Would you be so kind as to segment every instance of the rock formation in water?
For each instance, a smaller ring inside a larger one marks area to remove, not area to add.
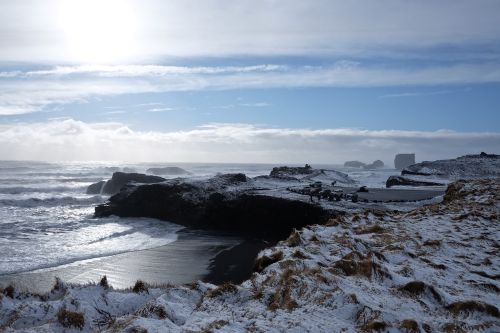
[[[158,175],[174,176],[183,175],[187,175],[191,173],[179,167],[175,167],[169,166],[171,167],[166,167],[150,168],[145,171],[149,174]]]
[[[384,162],[380,160],[377,160],[372,163],[364,166],[363,165],[363,169],[368,170],[383,168],[384,166]]]
[[[101,194],[103,188],[106,183],[107,182],[103,180],[96,183],[92,184],[87,187],[86,194]]]
[[[361,168],[365,166],[367,164],[359,161],[347,161],[344,163],[344,167]]]
[[[87,194],[103,194],[112,195],[118,193],[122,187],[131,182],[147,184],[154,183],[158,183],[166,180],[164,178],[156,176],[135,173],[131,173],[115,172],[110,180],[106,181],[102,181],[91,185],[87,188]]]
[[[415,154],[413,153],[411,154],[397,154],[395,157],[394,164],[396,169],[401,170],[402,170],[407,167],[416,163],[415,158]]]
[[[320,223],[328,218],[329,213],[319,205],[314,205],[303,201],[258,193],[253,180],[248,178],[243,174],[226,174],[216,176],[207,180],[193,180],[173,179],[157,184],[129,185],[118,193],[110,198],[108,203],[96,207],[95,214],[98,218],[113,215],[125,217],[153,217],[187,226],[229,230],[246,235],[256,235],[270,237],[282,237],[290,232],[293,228],[297,228],[313,223]]]

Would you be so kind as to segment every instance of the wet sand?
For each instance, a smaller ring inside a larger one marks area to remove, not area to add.
[[[152,284],[163,284],[167,283],[184,284],[199,280],[203,280],[211,282],[233,280],[231,275],[224,269],[232,265],[226,259],[229,252],[232,261],[237,263],[242,262],[235,253],[234,248],[238,251],[245,248],[237,247],[243,240],[231,236],[217,235],[205,232],[188,230],[181,230],[176,241],[167,245],[151,249],[120,254],[77,262],[67,265],[24,273],[20,273],[0,276],[0,286],[5,286],[13,283],[16,287],[33,292],[43,293],[52,289],[56,276],[69,283],[79,283],[98,282],[102,276],[106,275],[110,284],[116,288],[129,288],[139,279]],[[250,251],[246,251],[245,260],[251,261],[243,264],[247,267],[253,265],[253,258]],[[241,271],[235,267],[233,271],[241,280]],[[220,276],[212,272],[221,272]],[[253,251],[255,256],[259,251]]]

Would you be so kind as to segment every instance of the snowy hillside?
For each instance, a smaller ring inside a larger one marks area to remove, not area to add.
[[[442,203],[431,204],[408,212],[386,212],[371,210],[338,217],[324,226],[315,225],[296,232],[273,248],[262,251],[256,263],[256,271],[251,278],[240,285],[227,284],[219,286],[198,282],[188,286],[162,286],[153,288],[137,284],[133,290],[114,290],[106,285],[70,286],[59,283],[50,294],[41,296],[18,292],[15,288],[7,288],[0,295],[0,330],[31,332],[74,332],[99,330],[111,332],[280,332],[347,332],[372,331],[407,332],[496,332],[500,331],[499,297],[500,260],[498,256],[500,201],[500,183],[498,179],[461,182],[451,184]]]

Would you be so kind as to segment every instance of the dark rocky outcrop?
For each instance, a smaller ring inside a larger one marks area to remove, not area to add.
[[[377,160],[372,163],[364,166],[362,167],[366,170],[376,169],[384,167],[384,162],[380,160]]]
[[[483,153],[476,155],[467,155],[453,159],[432,161],[425,161],[411,165],[403,169],[400,176],[392,176],[387,180],[386,185],[388,187],[396,185],[417,186],[429,186],[444,185],[450,182],[460,179],[464,179],[468,180],[482,178],[493,178],[500,177],[500,155]]]
[[[150,168],[145,171],[149,174],[158,175],[168,175],[170,176],[187,175],[191,173],[179,167],[171,166],[170,167],[166,167]]]
[[[276,178],[287,178],[299,175],[308,175],[314,173],[314,169],[309,165],[307,164],[303,167],[290,167],[286,166],[276,167],[273,168],[270,174],[271,177]]]
[[[500,176],[500,155],[482,153],[478,155],[467,155],[454,159],[431,161],[426,161],[409,166],[402,171],[402,175],[436,176],[442,178],[446,178],[451,180],[462,179],[470,179],[496,177]]]
[[[441,186],[446,184],[427,181],[425,181],[415,180],[400,176],[390,176],[386,182],[386,187],[389,188],[393,186]]]
[[[110,180],[106,181],[108,182],[103,181],[90,185],[87,189],[87,194],[105,194],[112,195],[118,193],[122,187],[131,182],[141,183],[145,184],[158,183],[166,180],[161,177],[142,174],[136,173],[131,173],[115,172]]]
[[[151,217],[169,221],[186,226],[202,228],[227,230],[246,236],[256,235],[271,238],[279,238],[286,237],[293,228],[299,228],[309,224],[325,222],[330,214],[319,206],[302,201],[283,198],[256,192],[251,180],[242,174],[217,175],[207,181],[200,181],[176,179],[168,180],[160,184],[136,185],[129,185],[117,194],[111,197],[108,203],[96,207],[95,216],[100,217],[112,215],[127,217]]]
[[[394,164],[396,169],[401,170],[402,170],[407,167],[416,163],[415,158],[415,154],[413,153],[411,154],[397,154],[395,157]]]
[[[95,183],[88,186],[86,192],[86,194],[101,194],[103,188],[106,182],[107,181],[101,181],[96,183]]]
[[[344,163],[344,167],[361,168],[365,166],[367,164],[359,161],[347,161]]]

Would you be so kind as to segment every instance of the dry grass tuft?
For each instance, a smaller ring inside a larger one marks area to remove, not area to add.
[[[492,305],[482,302],[471,300],[467,301],[458,301],[450,304],[446,307],[452,314],[457,315],[463,313],[480,312],[485,313],[494,317],[498,318],[500,315],[498,308],[496,306]]]
[[[440,302],[442,299],[438,292],[437,292],[433,286],[430,286],[421,281],[412,281],[403,286],[399,288],[399,290],[413,295],[416,296],[420,295],[428,290],[436,300]]]
[[[156,304],[153,302],[149,302],[151,303],[148,303],[136,313],[139,316],[146,318],[156,317],[160,319],[166,319],[167,317],[167,313],[165,307],[161,305]]]
[[[218,297],[226,293],[236,293],[238,290],[237,286],[230,282],[226,282],[221,285],[209,291],[208,290],[207,296],[210,297]]]
[[[52,288],[52,292],[63,292],[67,289],[65,285],[59,277],[56,277],[55,280],[54,284]]]
[[[295,272],[290,269],[286,269],[282,274],[277,288],[271,299],[269,306],[268,306],[270,310],[274,311],[278,309],[285,309],[291,311],[298,307],[297,303],[292,297],[292,291],[295,286],[295,282],[294,278]]]
[[[400,324],[401,331],[402,330],[404,330],[404,332],[409,333],[420,333],[419,325],[418,324],[415,320],[411,319],[404,319]]]
[[[85,324],[84,314],[78,312],[68,311],[65,307],[61,307],[63,308],[60,308],[57,314],[57,318],[59,323],[64,327],[69,328],[73,327],[78,328],[82,330]]]
[[[468,332],[458,325],[454,323],[448,323],[443,326],[443,332],[450,333],[466,333]]]
[[[283,259],[283,254],[281,251],[277,251],[268,256],[265,255],[261,257],[258,257],[255,261],[254,267],[254,271],[258,272],[262,272],[266,267]]]
[[[286,242],[289,245],[287,246],[294,247],[299,246],[302,242],[302,240],[299,231],[298,232],[295,228],[293,231],[287,239]]]
[[[14,297],[15,291],[15,287],[13,285],[9,285],[2,290],[0,288],[0,295],[2,292],[5,296],[13,299]]]
[[[105,274],[101,279],[99,283],[99,285],[105,289],[109,289],[109,285],[108,282],[107,277]]]
[[[355,251],[353,251],[344,256],[342,259],[334,263],[334,267],[329,271],[334,274],[339,272],[344,275],[349,276],[363,276],[367,278],[371,278],[374,275],[378,277],[388,278],[391,279],[391,275],[384,270],[382,268],[380,265],[373,261],[373,254],[369,253],[366,257]]]
[[[309,257],[305,255],[302,251],[298,250],[296,250],[292,255],[293,258],[300,259],[309,259]]]
[[[367,332],[376,331],[382,331],[386,329],[389,325],[386,323],[382,321],[374,320],[372,320],[362,326],[361,329],[362,330]]]
[[[384,227],[383,229],[379,224],[372,224],[374,225],[365,226],[357,228],[354,230],[356,234],[361,234],[380,233],[384,233],[385,231]]]
[[[320,241],[314,233],[314,236],[313,234],[309,240],[311,242],[318,242]]]
[[[132,290],[135,293],[140,293],[144,292],[149,293],[148,288],[146,284],[146,283],[141,280],[137,280]]]
[[[462,197],[464,195],[459,191],[464,187],[465,183],[462,181],[456,181],[458,182],[451,183],[448,187],[445,193],[443,200],[443,202],[447,204]]]
[[[425,246],[439,246],[441,245],[441,241],[439,240],[427,240],[422,244]]]
[[[202,331],[203,333],[207,332],[213,332],[214,330],[218,330],[225,326],[229,324],[229,322],[225,320],[215,320],[207,325]]]

